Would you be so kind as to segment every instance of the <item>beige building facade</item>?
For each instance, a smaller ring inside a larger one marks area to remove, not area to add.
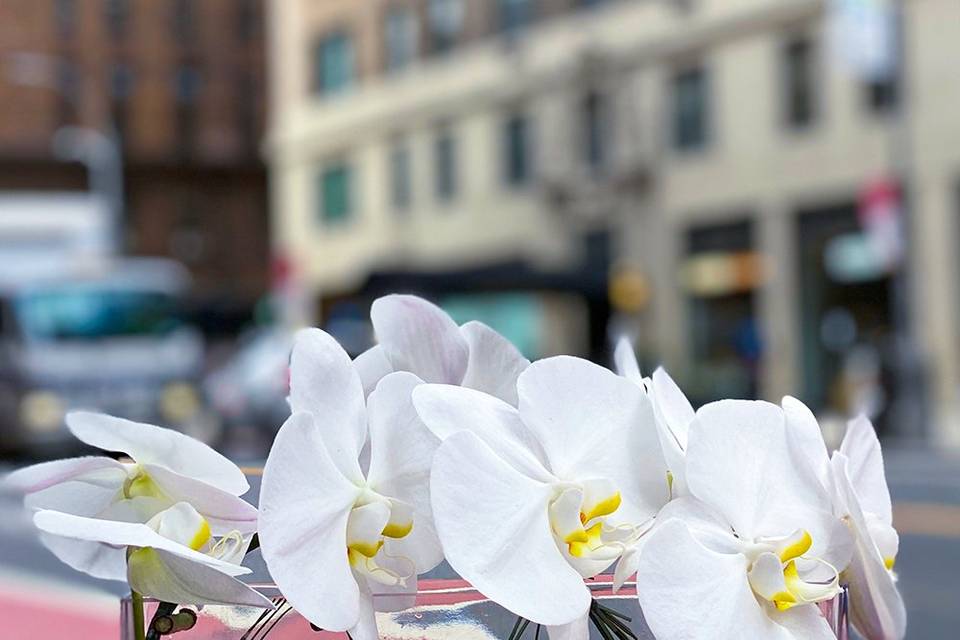
[[[890,373],[903,359],[894,339],[900,296],[907,295],[911,371],[929,414],[885,427],[891,435],[918,435],[924,422],[935,442],[960,446],[960,295],[957,221],[960,213],[960,6],[953,0],[907,0],[903,3],[905,64],[901,82],[865,84],[839,64],[830,46],[828,4],[819,0],[702,0],[695,2],[639,2],[628,0],[476,1],[276,0],[270,6],[271,117],[266,148],[271,173],[274,243],[316,299],[326,300],[354,294],[379,272],[462,273],[521,262],[534,273],[582,274],[601,264],[610,299],[608,326],[594,332],[627,330],[638,335],[638,351],[651,362],[664,361],[703,400],[716,395],[800,396],[825,413],[888,404],[905,380]],[[910,218],[906,286],[863,256],[864,236],[857,214],[864,189],[883,176],[903,186]],[[603,260],[592,259],[599,241]]]

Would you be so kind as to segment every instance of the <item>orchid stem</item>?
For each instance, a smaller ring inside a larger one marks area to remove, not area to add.
[[[145,620],[143,596],[138,591],[131,591],[131,600],[133,616],[134,636],[135,640],[145,640]]]

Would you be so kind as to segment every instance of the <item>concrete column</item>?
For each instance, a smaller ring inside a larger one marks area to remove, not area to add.
[[[760,392],[763,398],[777,402],[786,394],[799,395],[799,353],[800,345],[799,292],[797,268],[797,240],[793,217],[787,206],[780,202],[772,202],[764,205],[756,220],[756,248],[764,255],[765,283],[757,294],[756,305],[765,345],[760,382]]]

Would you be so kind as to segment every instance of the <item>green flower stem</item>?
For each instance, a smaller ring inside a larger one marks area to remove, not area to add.
[[[134,636],[135,640],[145,640],[145,620],[143,596],[138,591],[131,591],[131,601],[133,613]]]

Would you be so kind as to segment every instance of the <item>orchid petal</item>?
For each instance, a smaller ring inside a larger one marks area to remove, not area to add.
[[[102,414],[86,412],[74,412],[66,415],[66,423],[71,432],[82,442],[105,451],[126,453],[137,462],[162,466],[174,472],[208,483],[234,495],[241,495],[249,491],[249,485],[241,470],[231,461],[202,442],[176,431]]]
[[[357,623],[349,629],[349,636],[354,640],[379,640],[379,636],[374,605],[372,598],[369,593],[361,593],[359,600],[359,613]]]
[[[849,462],[845,455],[837,452],[831,461],[831,469],[837,490],[841,508],[846,514],[855,542],[855,549],[852,560],[843,575],[849,583],[851,619],[855,627],[869,640],[901,640],[906,634],[906,612],[902,598],[896,587],[893,575],[886,567],[878,547],[869,536],[869,525],[860,504],[860,499],[852,483],[849,473]]]
[[[131,589],[158,600],[188,605],[200,605],[215,604],[249,606],[270,609],[275,608],[271,601],[242,582],[213,568],[187,560],[175,554],[159,549],[145,548],[132,552],[128,561],[128,579]]]
[[[264,468],[260,500],[259,534],[263,556],[272,577],[292,606],[315,625],[333,631],[343,631],[357,624],[359,589],[349,565],[346,547],[346,531],[349,514],[361,490],[343,476],[326,451],[322,433],[310,413],[294,413],[278,432]]]
[[[672,436],[671,441],[675,443],[681,451],[686,450],[688,429],[696,414],[688,399],[672,378],[661,366],[653,372],[651,389],[656,409]]]
[[[617,342],[614,352],[614,363],[617,374],[629,380],[635,384],[643,386],[643,377],[638,363],[633,345],[629,339],[625,337],[621,337]]]
[[[126,471],[121,467],[105,467],[98,470],[89,471],[73,478],[26,495],[23,502],[27,509],[34,510],[49,509],[82,516],[94,517],[106,510],[119,495],[126,477]]]
[[[146,496],[137,496],[132,498],[117,500],[98,513],[94,514],[73,514],[77,515],[86,515],[103,519],[134,523],[145,523],[162,511],[173,506],[174,502],[167,497],[161,498]]]
[[[34,516],[34,523],[40,530],[50,534],[117,547],[153,548],[175,554],[191,561],[207,565],[230,575],[240,575],[251,573],[249,569],[228,563],[204,554],[162,536],[145,524],[129,523],[88,518],[52,511],[39,511]]]
[[[174,502],[188,502],[208,520],[215,535],[223,535],[237,529],[241,534],[256,532],[258,513],[255,507],[241,498],[221,490],[216,487],[176,473],[165,468],[145,463],[141,467],[163,492]]]
[[[381,533],[385,527],[390,517],[390,508],[388,503],[384,501],[375,501],[352,509],[348,518],[346,530],[346,545],[351,552],[355,552],[367,558],[371,558],[376,555],[383,543]]]
[[[783,565],[779,557],[773,553],[766,552],[759,555],[754,562],[748,574],[748,579],[754,592],[763,599],[788,605],[796,604],[796,598],[789,593],[784,575]]]
[[[75,570],[99,579],[125,582],[127,578],[126,548],[111,546],[95,542],[78,540],[45,533],[41,532],[39,537],[43,545],[61,561]]]
[[[651,533],[638,564],[638,597],[647,624],[658,640],[740,640],[744,638],[771,640],[796,640],[792,635],[771,620],[758,603],[747,579],[748,560],[742,554],[724,554],[713,551],[700,544],[681,520],[670,520]]]
[[[362,484],[363,478],[358,460],[367,435],[365,401],[362,383],[348,355],[332,336],[318,329],[307,329],[297,332],[291,357],[290,402],[293,413],[306,412],[312,414],[317,432],[322,438],[329,455],[345,477],[356,484]]]
[[[547,631],[549,640],[588,640],[590,636],[589,627],[589,615],[584,615],[570,623],[563,625],[557,625],[547,626]]]
[[[155,516],[147,524],[165,538],[172,540],[199,552],[205,547],[212,537],[209,524],[192,506],[184,502],[180,502]]]
[[[796,606],[784,611],[771,610],[769,614],[776,623],[789,631],[793,637],[799,640],[836,640],[836,636],[830,628],[828,623],[817,607],[810,605]]]
[[[653,516],[669,498],[666,465],[660,449],[651,402],[644,391],[629,381],[600,366],[578,358],[559,356],[532,363],[518,380],[519,412],[524,422],[541,442],[554,474],[561,479],[570,480],[594,477],[609,477],[620,490],[623,502],[613,521],[639,522]],[[638,452],[645,457],[642,464],[637,463]]]
[[[532,478],[546,482],[554,480],[553,475],[545,468],[546,456],[541,445],[521,419],[517,410],[505,402],[479,391],[451,385],[428,385],[418,386],[412,393],[413,402],[419,415],[425,424],[438,439],[445,440],[453,434],[463,431],[473,432],[501,458],[517,470]]]
[[[829,455],[819,423],[811,410],[799,400],[791,396],[784,396],[781,405],[785,416],[787,432],[800,453],[800,462],[808,464],[817,479],[821,484],[826,485],[829,472]]]
[[[552,535],[548,514],[548,504],[553,495],[553,487],[525,476],[495,454],[493,450],[472,432],[461,432],[448,437],[436,452],[431,477],[431,492],[437,529],[449,562],[455,571],[485,595],[512,612],[539,624],[554,625],[567,624],[586,614],[590,601],[590,595],[579,574],[563,558]],[[535,589],[537,597],[529,597]]]
[[[720,513],[705,503],[691,496],[684,496],[673,500],[669,503],[658,513],[654,529],[657,529],[674,519],[682,520],[689,531],[700,544],[715,552],[731,554],[742,553],[745,549],[745,543],[734,536],[731,528]]]
[[[375,345],[362,353],[353,360],[354,366],[360,376],[365,396],[368,396],[374,390],[381,379],[392,372],[393,368],[380,345]]]
[[[885,478],[883,458],[880,443],[872,424],[866,417],[861,416],[848,423],[847,430],[839,450],[848,460],[847,468],[851,482],[859,498],[862,509],[868,513],[872,513],[888,524],[892,524],[892,513],[891,500],[887,483]]]
[[[391,552],[410,558],[416,566],[416,573],[429,571],[443,560],[443,552],[433,524],[429,490],[429,472],[434,453],[440,441],[423,423],[417,413],[412,400],[413,390],[422,383],[415,375],[405,372],[395,372],[384,378],[368,400],[368,414],[371,450],[371,461],[367,477],[369,486],[382,495],[397,499],[411,506],[413,529],[389,545]],[[398,513],[391,511],[391,523]]]
[[[629,547],[622,555],[618,563],[614,573],[612,591],[616,593],[630,577],[636,574],[641,554],[641,548],[633,547]]]
[[[515,406],[518,402],[516,384],[517,378],[530,363],[511,342],[485,324],[474,320],[463,325],[460,330],[469,347],[469,354],[467,366],[461,385],[487,393]]]
[[[367,580],[361,583],[361,598],[366,594],[370,595],[374,610],[381,612],[395,612],[409,609],[415,605],[416,601],[418,580],[416,575],[412,573],[415,569],[407,557],[391,553],[391,544],[398,541],[387,539],[384,548],[376,558],[378,565],[392,574],[401,578],[397,584],[389,585],[373,580]]]
[[[110,458],[101,456],[84,456],[35,464],[12,472],[3,479],[2,486],[24,494],[31,494],[67,482],[74,481],[92,484],[99,488],[119,488],[126,476],[126,470],[122,464]]]
[[[687,458],[687,483],[692,494],[717,509],[741,537],[751,539],[764,535],[784,535],[801,528],[808,530],[813,537],[815,550],[822,552],[828,542],[827,523],[834,520],[828,513],[829,498],[818,484],[809,482],[808,476],[796,472],[795,461],[798,454],[791,450],[787,436],[783,411],[777,406],[766,402],[725,400],[706,405],[697,412],[697,418],[691,426]]]
[[[429,383],[461,384],[467,370],[469,355],[469,347],[459,328],[445,312],[434,304],[415,296],[394,294],[379,298],[372,303],[370,315],[378,341],[394,371],[409,371]]]

